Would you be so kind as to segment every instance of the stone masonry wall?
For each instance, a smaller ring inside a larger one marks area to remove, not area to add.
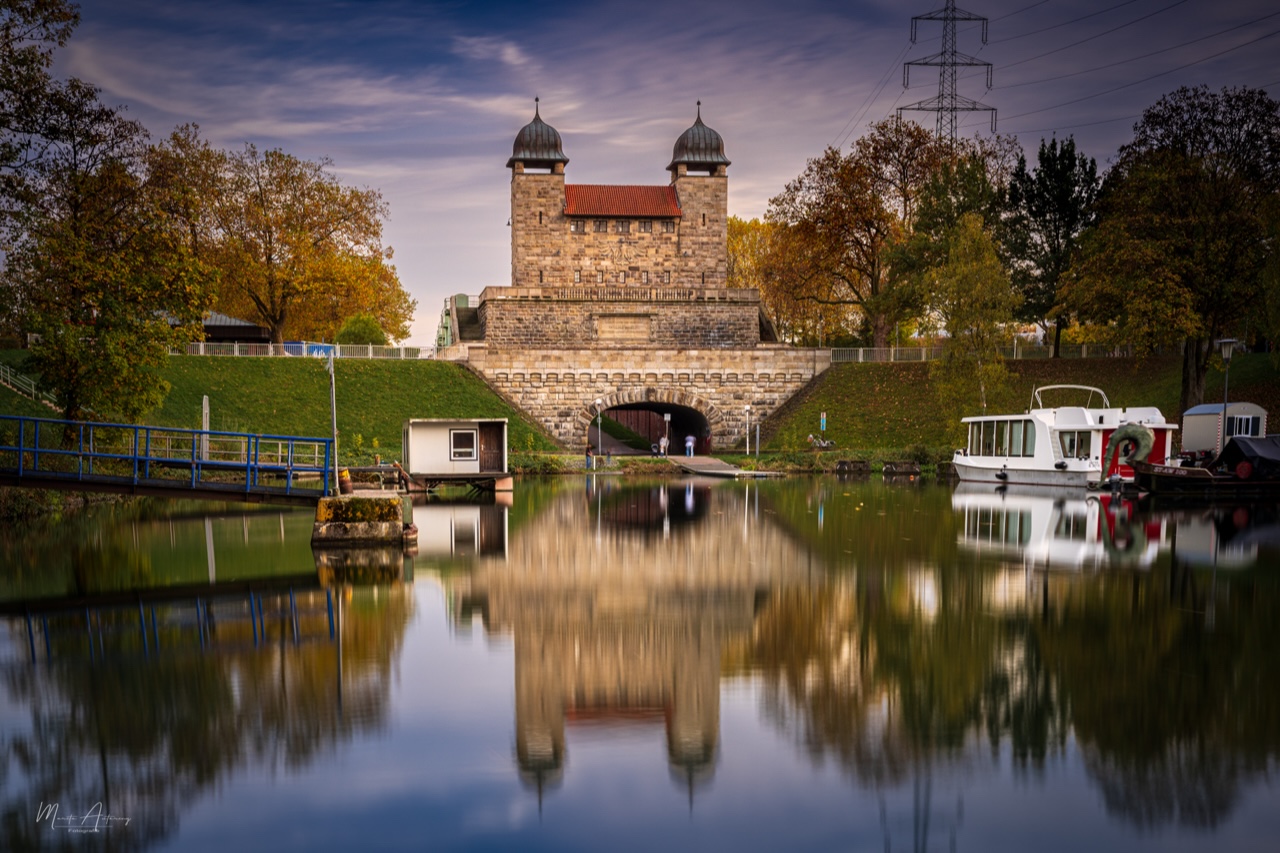
[[[521,287],[576,285],[704,287],[724,288],[727,278],[727,177],[683,174],[674,181],[683,216],[672,219],[602,219],[565,216],[565,174],[526,173],[522,167],[513,169],[511,193],[511,232],[512,286]],[[570,231],[573,220],[581,223],[581,231]],[[664,231],[664,223],[673,223],[674,231]],[[596,231],[598,221],[605,229]]]
[[[565,287],[559,288],[498,288],[487,288],[481,295],[479,314],[485,341],[491,350],[558,348],[623,345],[645,348],[740,348],[753,346],[760,341],[758,291],[746,289]]]
[[[713,449],[728,448],[742,441],[746,426],[745,406],[750,403],[752,424],[769,415],[820,372],[830,367],[829,351],[796,349],[781,345],[762,345],[748,349],[641,350],[632,348],[525,351],[499,350],[483,345],[471,345],[466,358],[492,386],[524,410],[567,446],[583,445],[597,398],[604,400],[604,408],[632,403],[659,402],[694,408],[708,419]]]

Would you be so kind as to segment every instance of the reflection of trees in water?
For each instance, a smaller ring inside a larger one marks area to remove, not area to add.
[[[12,666],[3,674],[10,701],[30,708],[31,730],[5,733],[2,745],[25,788],[11,789],[13,774],[0,778],[0,848],[8,850],[53,849],[87,837],[72,838],[34,820],[38,803],[59,803],[61,815],[81,814],[100,801],[107,812],[132,819],[127,829],[111,829],[101,844],[117,850],[142,850],[176,831],[180,813],[231,773],[250,767],[299,770],[331,746],[385,725],[392,670],[412,614],[412,592],[395,587],[369,602],[360,594],[345,606],[340,688],[337,643],[279,644],[262,649],[202,655],[192,651],[170,651],[153,660],[96,663],[53,661],[45,667]]]
[[[982,593],[982,573],[937,571],[937,610],[921,607],[910,572],[896,572],[776,593],[758,616],[752,642],[740,658],[765,683],[765,716],[793,736],[815,761],[834,759],[859,782],[884,788],[932,768],[976,759],[979,737],[995,751],[1006,743],[1016,769],[1041,771],[1048,756],[1063,753],[1069,732],[1078,740],[1087,774],[1101,788],[1108,811],[1143,828],[1169,823],[1216,827],[1231,814],[1245,785],[1256,781],[1280,752],[1280,666],[1274,659],[1280,633],[1274,616],[1276,585],[1237,577],[1229,589],[1219,577],[1215,628],[1206,630],[1207,581],[1167,574],[1051,578],[1047,606],[1027,601],[1004,613],[993,613]]]
[[[1100,784],[1109,811],[1144,828],[1172,822],[1195,827],[1215,827],[1226,821],[1245,785],[1260,778],[1280,751],[1280,667],[1274,656],[1280,634],[1274,615],[1277,589],[1272,579],[1263,584],[1255,575],[1232,579],[1229,589],[1221,576],[1213,593],[1210,579],[1183,569],[1146,578],[1104,578],[1070,587],[1055,618],[1037,627],[1050,671],[1061,688],[1090,776]],[[1212,629],[1206,627],[1210,603],[1216,610]]]

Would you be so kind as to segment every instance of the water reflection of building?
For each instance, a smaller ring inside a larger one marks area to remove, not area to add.
[[[979,554],[1021,559],[1027,566],[1072,569],[1096,569],[1119,565],[1146,569],[1153,564],[1159,551],[1169,543],[1169,527],[1163,518],[1138,515],[1132,502],[1104,493],[1031,487],[1018,491],[1014,486],[1001,491],[984,484],[960,483],[952,497],[953,510],[963,516],[958,544]]]
[[[500,505],[454,504],[415,504],[412,510],[413,522],[418,528],[417,553],[422,556],[464,557],[481,556],[506,557],[508,530],[508,508]]]
[[[782,584],[805,581],[809,557],[779,526],[757,523],[745,489],[676,483],[634,488],[612,487],[563,494],[511,540],[507,559],[481,559],[469,576],[448,581],[457,619],[479,612],[488,632],[512,635],[515,649],[516,758],[522,778],[541,789],[559,780],[567,761],[566,731],[578,727],[664,727],[671,774],[690,788],[713,777],[718,745],[721,660],[727,642],[750,635],[760,605]]]

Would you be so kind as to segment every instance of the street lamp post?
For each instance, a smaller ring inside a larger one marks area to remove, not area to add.
[[[593,460],[593,468],[596,466],[598,457],[602,452],[602,423],[603,403],[602,399],[597,398],[595,402],[597,410],[597,451],[596,456]]]
[[[1229,370],[1234,348],[1238,341],[1237,339],[1228,338],[1217,341],[1224,363],[1224,388],[1223,405],[1220,419],[1219,440],[1219,453],[1225,447],[1226,439],[1226,424],[1228,400],[1229,378]]]
[[[745,405],[746,429],[746,455],[750,457],[751,449],[750,435],[751,427],[751,408],[750,404]]]

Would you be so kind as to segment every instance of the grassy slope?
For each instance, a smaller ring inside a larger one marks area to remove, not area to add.
[[[323,362],[315,358],[235,358],[172,356],[162,375],[172,386],[164,404],[146,418],[150,424],[198,428],[203,394],[209,395],[212,429],[325,437],[331,433],[328,376]],[[512,450],[554,450],[554,442],[537,426],[509,406],[472,373],[454,363],[429,361],[348,360],[337,361],[336,392],[339,428],[345,451],[352,449],[354,436],[360,434],[367,453],[376,437],[384,457],[393,458],[399,455],[403,421],[409,418],[456,417],[507,417]],[[57,417],[50,410],[32,411],[32,404],[0,387],[0,413]],[[0,352],[0,360],[12,363],[21,359],[21,353]]]
[[[833,367],[765,424],[766,450],[806,449],[805,435],[818,432],[819,412],[828,412],[828,434],[842,450],[900,449],[920,445],[942,451],[950,447],[949,421],[935,406],[926,364],[840,364]],[[327,376],[321,361],[309,359],[206,358],[172,357],[164,374],[173,387],[163,407],[150,414],[151,423],[191,427],[199,424],[201,395],[209,394],[214,428],[258,432],[325,436],[330,432]],[[412,417],[508,417],[512,450],[552,450],[555,444],[533,423],[513,411],[479,379],[457,364],[429,361],[369,361],[352,359],[338,362],[337,397],[340,430],[348,450],[356,433],[362,436],[366,453],[376,437],[385,458],[398,455],[403,420]],[[1102,387],[1114,405],[1157,405],[1168,417],[1177,418],[1180,371],[1178,358],[1145,360],[1079,359],[1009,362],[1016,377],[1005,412],[1026,408],[1034,385],[1081,384]],[[1259,403],[1272,414],[1271,432],[1280,431],[1280,374],[1266,355],[1237,356],[1231,368],[1231,398]],[[0,413],[52,417],[54,413],[0,387]],[[1205,401],[1221,400],[1222,372],[1210,371],[1206,384]],[[21,351],[0,351],[0,362],[18,363]]]
[[[766,424],[765,449],[794,450],[807,448],[806,435],[818,432],[821,411],[828,412],[827,434],[841,449],[905,448],[918,444],[942,450],[953,444],[947,433],[952,424],[935,405],[927,364],[837,364],[831,368]],[[1018,411],[1028,407],[1033,387],[1051,384],[1075,384],[1101,387],[1114,406],[1155,405],[1170,419],[1181,420],[1178,411],[1181,362],[1177,357],[1140,361],[1132,359],[1070,359],[1008,362],[1015,376],[1005,408],[993,408],[989,411]],[[1230,395],[1232,400],[1249,400],[1265,407],[1275,420],[1270,431],[1280,430],[1280,374],[1266,355],[1237,356],[1232,365]],[[1221,400],[1223,373],[1210,371],[1206,381],[1205,401]]]

